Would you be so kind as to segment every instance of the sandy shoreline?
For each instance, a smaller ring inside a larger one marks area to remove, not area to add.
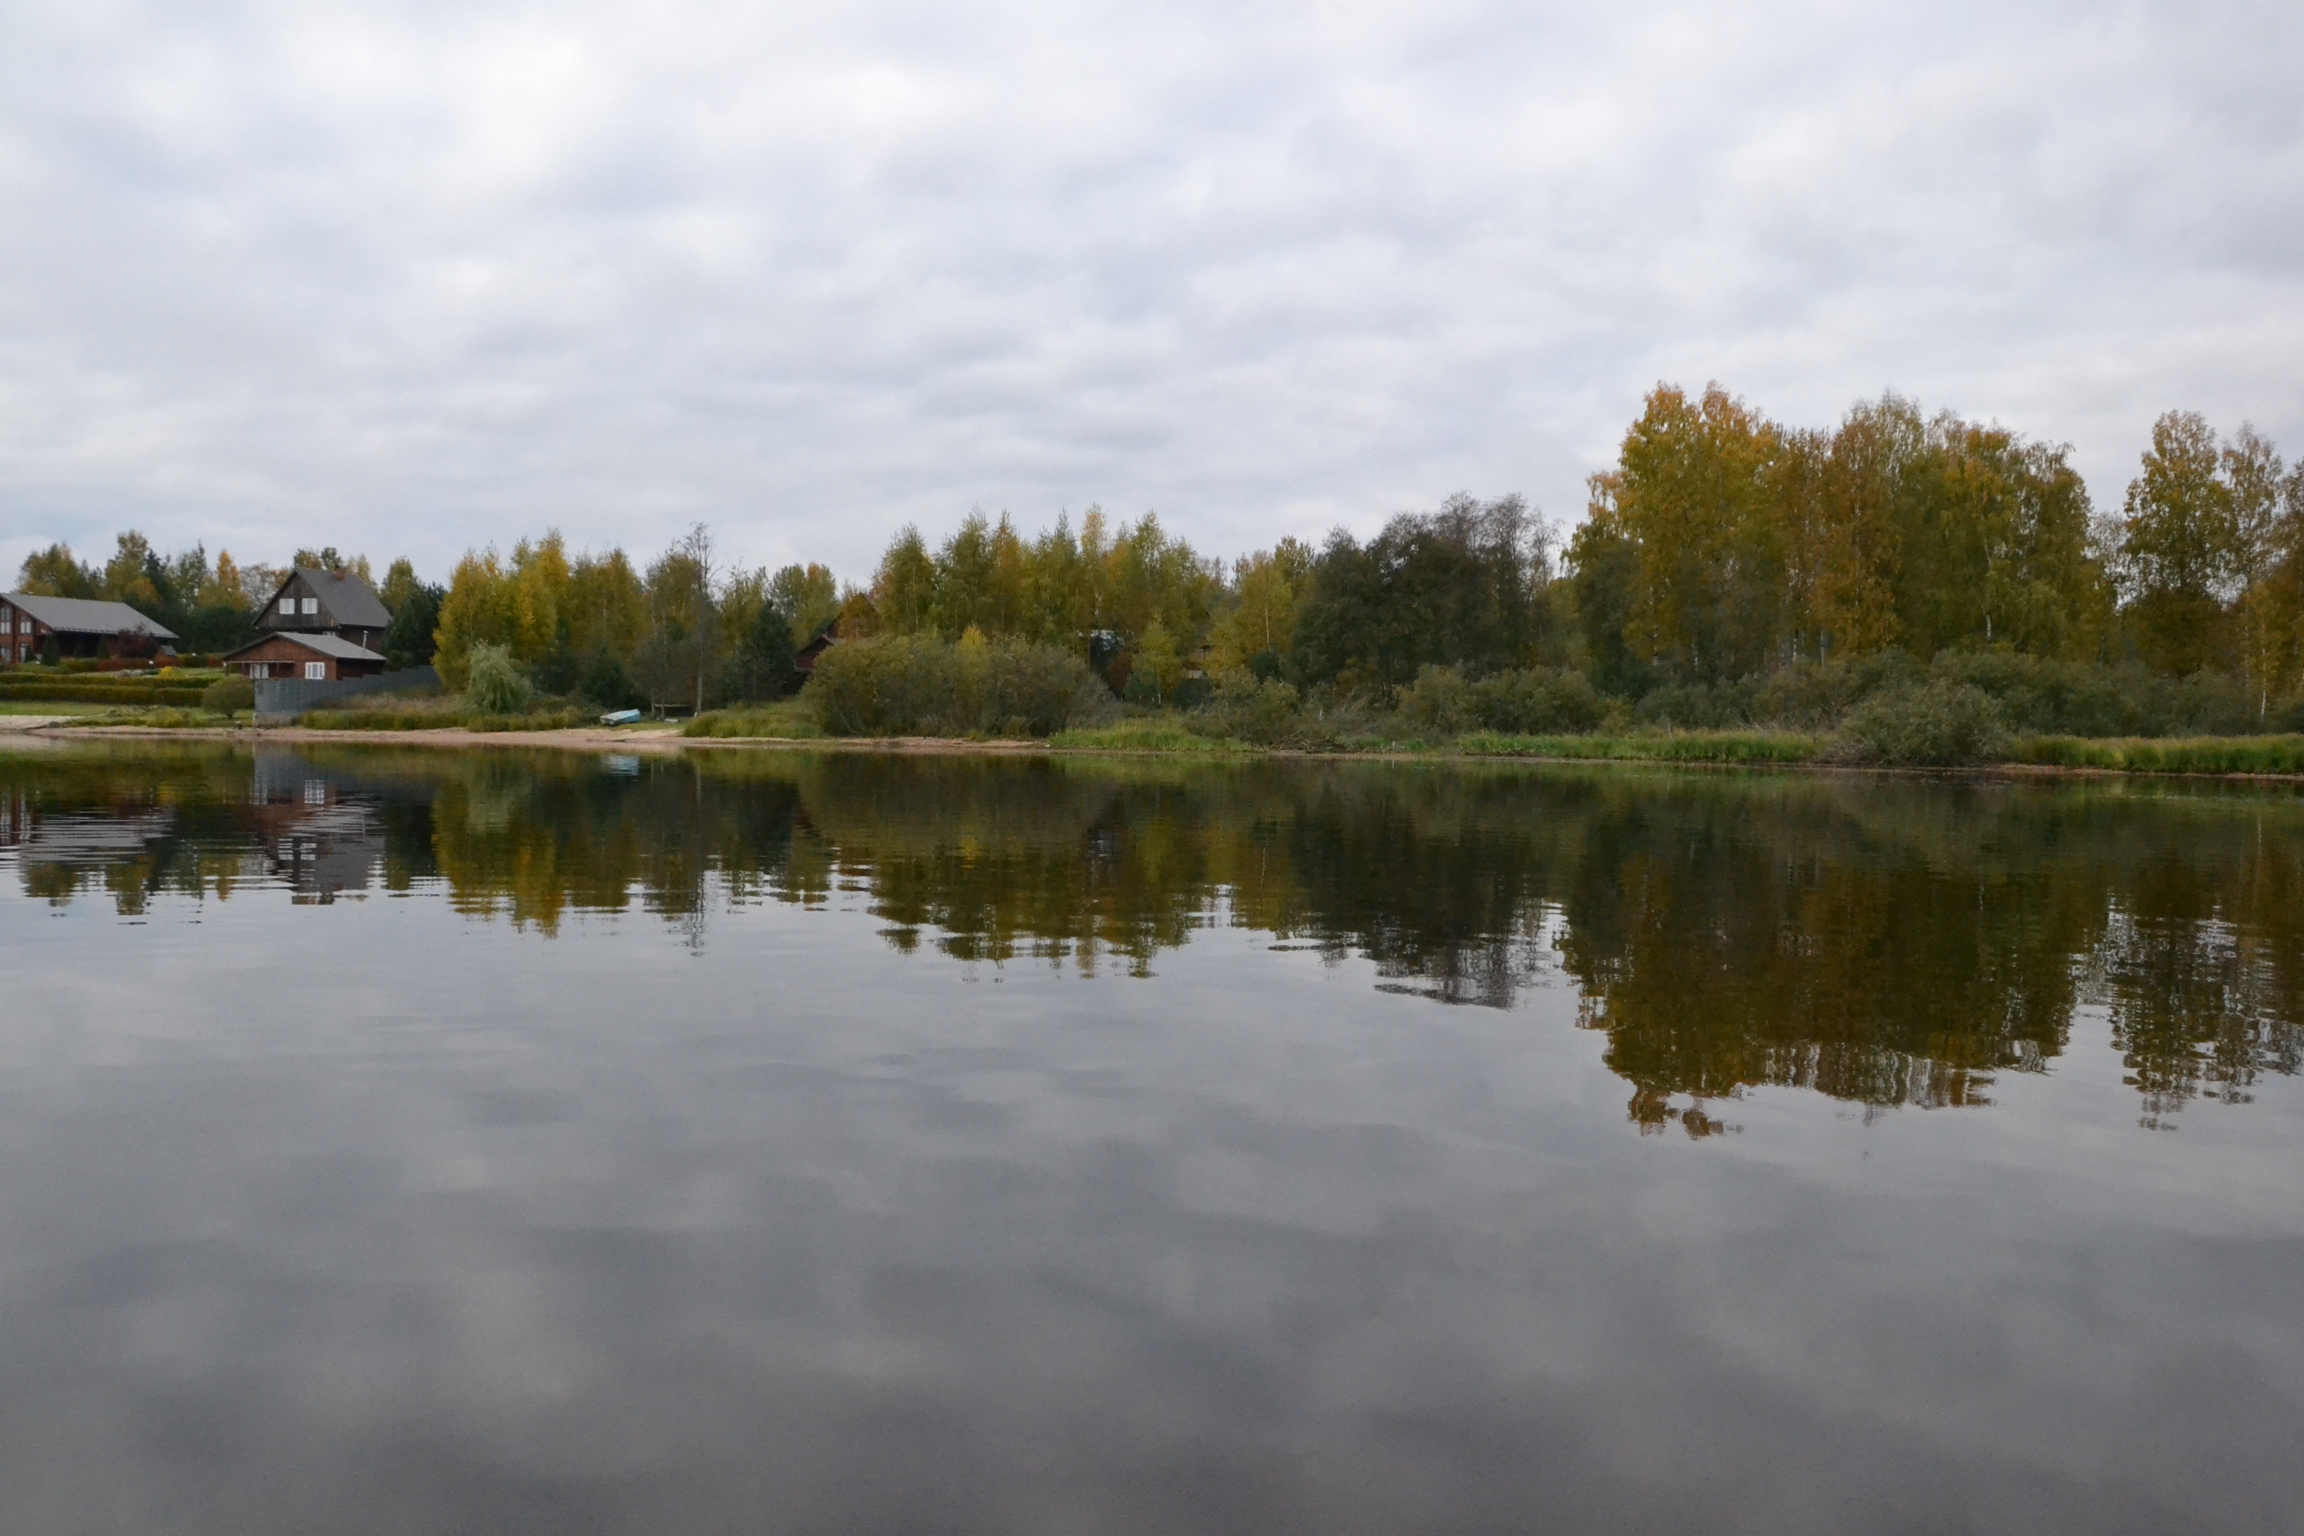
[[[116,740],[218,741],[251,745],[318,744],[409,745],[445,747],[551,747],[560,749],[627,752],[701,748],[1020,755],[1054,750],[1041,741],[976,741],[959,738],[788,739],[772,738],[686,738],[674,727],[617,728],[586,726],[539,731],[477,731],[459,727],[422,730],[323,730],[295,727],[205,728],[121,726],[71,726],[67,716],[54,723],[28,716],[21,732],[61,740]]]

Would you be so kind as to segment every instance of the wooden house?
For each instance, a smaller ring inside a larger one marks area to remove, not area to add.
[[[806,683],[812,676],[817,661],[827,650],[841,642],[837,632],[837,621],[828,624],[795,653],[790,686],[796,689]]]
[[[334,634],[322,632],[304,633],[283,631],[266,635],[220,659],[219,665],[255,680],[335,681],[372,675],[385,671],[386,657]]]
[[[0,595],[0,664],[23,664],[43,659],[51,651],[59,658],[150,656],[173,650],[174,632],[124,603],[9,593]]]
[[[331,634],[367,651],[379,651],[393,619],[369,583],[355,572],[298,567],[292,569],[255,619],[258,630],[266,633]]]

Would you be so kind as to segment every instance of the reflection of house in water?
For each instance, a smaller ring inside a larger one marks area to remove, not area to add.
[[[384,851],[384,839],[377,817],[366,803],[344,800],[339,786],[292,754],[258,754],[251,786],[249,813],[266,874],[295,892],[298,900],[330,901],[339,893],[366,890]]]
[[[37,814],[23,796],[0,802],[0,849],[13,850],[23,864],[103,865],[142,857],[150,843],[169,837],[176,829],[175,811],[159,807],[127,815]]]
[[[0,869],[12,869],[20,875],[26,895],[55,902],[66,900],[85,883],[108,885],[121,895],[124,911],[137,909],[152,869],[165,862],[178,830],[178,815],[172,807],[148,806],[112,813],[79,809],[63,811],[43,807],[35,797],[19,792],[0,797]]]

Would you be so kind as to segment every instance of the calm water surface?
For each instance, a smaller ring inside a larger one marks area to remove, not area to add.
[[[0,1522],[26,1533],[1355,1532],[2269,1532],[2304,1528],[2304,800],[2284,791],[1295,764],[1244,766],[718,753],[691,757],[22,748],[0,753]]]

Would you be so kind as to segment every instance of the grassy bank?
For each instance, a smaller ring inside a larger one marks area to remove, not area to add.
[[[326,731],[385,731],[402,732],[443,729],[458,729],[483,732],[560,730],[586,724],[593,718],[588,710],[575,707],[550,708],[507,714],[471,709],[451,699],[436,707],[313,710],[296,717],[294,724],[302,728]]]
[[[777,703],[735,707],[711,711],[693,717],[681,726],[681,735],[692,738],[709,739],[817,740],[825,734],[809,715],[799,699],[789,699]]]
[[[2037,737],[2013,743],[2009,761],[2046,766],[2098,769],[2131,773],[2304,775],[2304,734],[2254,737],[2131,738],[2096,739],[2069,737]]]
[[[1367,737],[1327,743],[1325,751],[1510,759],[1781,766],[1856,765],[1866,760],[1836,734],[1747,729],[1535,735],[1475,732],[1449,738],[1396,740]],[[1964,767],[2048,766],[2148,774],[2304,775],[2304,734],[2272,737],[2210,737],[2153,739],[2023,738]],[[1271,750],[1241,740],[1200,734],[1178,718],[1134,718],[1114,725],[1061,732],[1048,739],[1053,749],[1243,755]]]

